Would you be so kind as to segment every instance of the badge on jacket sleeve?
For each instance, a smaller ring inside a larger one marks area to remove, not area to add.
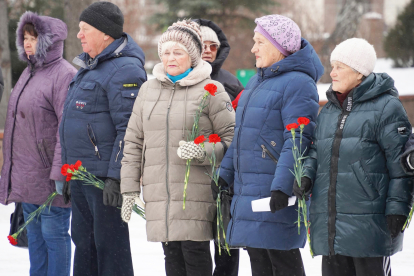
[[[231,102],[226,102],[226,108],[231,112],[233,109]]]

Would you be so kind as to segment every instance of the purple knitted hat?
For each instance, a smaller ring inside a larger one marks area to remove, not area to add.
[[[254,19],[257,25],[254,31],[259,33],[266,37],[284,56],[288,56],[300,50],[301,46],[301,32],[299,27],[294,21],[287,17],[280,15],[274,14],[276,15],[269,15]]]

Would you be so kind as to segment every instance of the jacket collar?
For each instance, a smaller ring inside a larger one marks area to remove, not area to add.
[[[197,66],[193,68],[193,70],[184,78],[176,82],[178,84],[182,86],[191,86],[197,84],[206,79],[209,79],[212,69],[211,65],[205,61],[201,60]],[[173,84],[171,80],[167,76],[162,63],[160,63],[154,66],[153,75],[161,82],[165,84]]]
[[[93,70],[99,63],[109,59],[113,57],[118,57],[120,56],[120,52],[125,48],[128,43],[128,39],[124,34],[121,38],[117,39],[114,41],[109,45],[98,55],[94,58],[91,58],[88,53],[83,53],[78,56],[74,58],[73,63],[85,69]]]

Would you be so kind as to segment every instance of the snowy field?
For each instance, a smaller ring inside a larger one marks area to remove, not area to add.
[[[144,276],[160,276],[165,275],[164,264],[164,257],[161,243],[151,243],[146,241],[145,222],[146,221],[134,214],[129,224],[132,253],[135,275]],[[9,221],[10,215],[14,210],[14,203],[7,206],[0,205],[0,276],[20,276],[29,275],[29,259],[27,250],[14,247],[9,244],[7,238],[9,227]],[[405,232],[404,250],[396,254],[391,258],[392,272],[392,276],[405,276],[414,275],[414,224]],[[312,258],[307,247],[301,251],[307,276],[321,276],[321,256]],[[241,250],[240,269],[239,276],[251,276],[251,271],[249,257],[245,250]]]

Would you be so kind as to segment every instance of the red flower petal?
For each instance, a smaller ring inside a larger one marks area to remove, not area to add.
[[[198,145],[199,144],[204,143],[205,140],[206,142],[206,137],[205,139],[204,135],[202,135],[198,137],[194,140],[194,143]]]
[[[297,121],[298,121],[299,125],[307,125],[311,122],[310,121],[308,118],[304,117],[299,117]]]
[[[61,174],[65,176],[67,175],[67,170],[69,169],[69,165],[68,164],[64,164],[61,168]]]
[[[10,235],[7,237],[10,243],[10,244],[15,245],[17,245],[17,240],[12,236]]]
[[[209,83],[211,84],[208,84],[203,88],[207,91],[213,96],[215,96],[215,94],[217,91],[217,86],[215,84]]]
[[[74,167],[77,171],[79,168],[82,164],[83,163],[79,160],[75,163]]]
[[[66,180],[67,182],[71,180],[72,176],[72,174],[68,173],[66,177]]]
[[[286,128],[289,132],[292,128],[294,129],[298,128],[298,125],[295,123],[290,123],[292,124],[288,124],[286,127]]]
[[[216,134],[211,134],[209,137],[209,143],[214,143],[214,144],[218,142],[221,142],[221,138]]]

